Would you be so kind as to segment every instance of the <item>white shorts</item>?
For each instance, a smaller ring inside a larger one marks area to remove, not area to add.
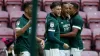
[[[81,53],[83,51],[77,48],[71,48],[71,55],[74,56],[81,56]]]
[[[44,50],[44,55],[47,56],[60,56],[60,54],[59,49],[51,49],[49,50]]]
[[[28,51],[24,51],[19,54],[15,56],[30,56],[30,53]]]
[[[70,50],[60,50],[60,56],[70,56]]]

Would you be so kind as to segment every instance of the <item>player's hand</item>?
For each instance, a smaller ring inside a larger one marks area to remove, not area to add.
[[[66,49],[70,48],[69,47],[69,45],[65,43],[64,43],[63,47]]]
[[[43,41],[42,39],[40,43],[42,48],[46,47],[45,46],[45,44],[44,39]]]

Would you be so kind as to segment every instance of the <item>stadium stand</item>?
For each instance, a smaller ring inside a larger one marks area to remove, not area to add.
[[[98,0],[39,0],[38,2],[38,6],[37,21],[37,36],[43,39],[44,39],[44,36],[43,36],[45,32],[45,26],[46,18],[45,20],[47,13],[51,12],[50,7],[49,9],[50,4],[54,1],[67,2],[75,2],[79,4],[80,8],[84,9],[80,11],[79,12],[80,16],[83,18],[84,22],[84,25],[86,26],[84,26],[81,34],[84,46],[84,51],[82,52],[82,56],[100,56],[100,11],[98,10],[100,6],[99,2],[100,4],[100,1]],[[6,56],[7,54],[6,49],[5,51],[6,46],[5,45],[1,40],[1,38],[8,38],[8,39],[10,38],[11,39],[15,37],[14,30],[16,26],[16,24],[15,26],[16,22],[23,13],[23,10],[21,8],[24,2],[25,3],[27,1],[32,1],[30,0],[0,0],[0,56],[3,55],[1,56]]]

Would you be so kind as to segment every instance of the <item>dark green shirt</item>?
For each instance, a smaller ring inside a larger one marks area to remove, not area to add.
[[[84,21],[83,23],[83,21],[82,17],[77,13],[73,16],[71,16],[71,24],[72,28],[76,28],[79,29],[79,30],[76,36],[71,38],[70,40],[71,46],[71,48],[76,48],[83,49],[83,43],[81,37],[81,33]]]
[[[21,52],[25,51],[29,51],[29,46],[30,48],[29,41],[29,37],[30,29],[29,31],[30,28],[26,30],[25,33],[18,37],[17,36],[16,42],[14,46],[14,48],[15,54],[19,54]],[[23,28],[28,22],[29,21],[27,17],[26,18],[24,14],[17,22],[17,26],[16,24],[17,28]]]
[[[47,15],[46,20],[46,34],[45,39],[46,37],[45,49],[49,49],[47,50],[54,48],[59,48],[59,43],[57,43],[56,41],[52,41],[48,38],[50,38],[48,34],[48,31],[54,32],[54,35],[58,42],[60,42],[60,33],[59,24],[57,18],[58,17],[56,17],[52,14],[51,13]]]
[[[70,32],[71,30],[70,20],[71,19],[67,18],[60,17],[58,20],[59,22],[60,34],[65,34]],[[60,40],[69,45],[69,38],[68,37],[64,37],[62,38],[61,36]],[[65,50],[61,45],[60,48],[61,50]]]

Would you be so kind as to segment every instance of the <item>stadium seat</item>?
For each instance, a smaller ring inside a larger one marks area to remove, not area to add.
[[[82,4],[85,5],[98,5],[99,4],[99,0],[81,0]]]
[[[78,0],[62,0],[62,2],[74,2],[79,4],[80,1]]]
[[[38,22],[37,25],[37,36],[43,39],[44,39],[45,27],[45,22]]]
[[[91,40],[83,40],[84,49],[82,50],[91,50]]]
[[[17,11],[15,10],[21,11],[22,1],[23,0],[5,0],[5,3],[6,9],[8,12],[11,11]]]
[[[38,17],[37,15],[38,20],[37,29],[37,36],[44,39],[45,28],[45,24],[47,13],[42,11],[38,11],[38,15],[37,13]]]
[[[0,0],[0,11],[2,11],[2,7],[4,4],[3,5],[3,0]]]
[[[38,11],[37,15],[38,21],[45,21],[46,19],[47,13],[43,11]]]
[[[85,6],[83,9],[83,11],[87,13],[92,11],[96,12],[94,11],[98,11],[98,7],[94,6]]]
[[[81,0],[82,6],[85,11],[88,9],[88,10],[95,10],[95,9],[98,10],[98,6],[99,6],[99,0]],[[94,6],[93,8],[91,6]],[[86,8],[85,6],[87,6]],[[87,8],[87,7],[89,7]],[[90,8],[91,8],[91,9]]]
[[[13,38],[14,40],[15,35],[14,37],[14,33],[13,29],[5,27],[0,27],[0,38],[4,38],[11,39]]]
[[[98,51],[100,51],[100,40],[96,40],[95,43],[95,47],[96,45],[95,49]]]
[[[10,18],[10,26],[14,29],[16,26],[16,21],[21,17],[24,12],[22,11],[11,11],[13,12],[9,12]]]
[[[8,21],[8,13],[5,11],[0,11],[0,27],[7,27]]]
[[[85,12],[79,11],[79,15],[83,18],[84,22],[84,28],[86,26],[87,22],[87,17]]]
[[[42,10],[41,9],[42,4],[42,0],[38,0],[38,11]],[[24,4],[26,2],[32,2],[32,0],[24,0]]]
[[[56,1],[60,1],[61,3],[61,0],[43,0],[44,6],[46,12],[49,13],[51,12],[50,5],[51,3],[52,5],[52,2]]]
[[[98,56],[98,53],[95,51],[82,51],[82,55],[80,56]]]
[[[24,0],[24,3],[29,1],[33,1],[31,0]]]
[[[83,18],[85,22],[87,22],[86,13],[85,12],[79,11],[79,15]]]
[[[96,22],[98,23],[93,22],[95,23],[89,23],[89,28],[92,30],[96,28],[100,28],[100,23]]]
[[[96,22],[100,22],[100,11],[91,12],[93,11],[87,13],[87,19],[88,23]]]
[[[100,28],[97,28],[93,29],[93,39],[96,40],[100,40]]]
[[[90,29],[84,28],[83,29],[81,33],[81,36],[83,40],[92,40],[92,33]]]

